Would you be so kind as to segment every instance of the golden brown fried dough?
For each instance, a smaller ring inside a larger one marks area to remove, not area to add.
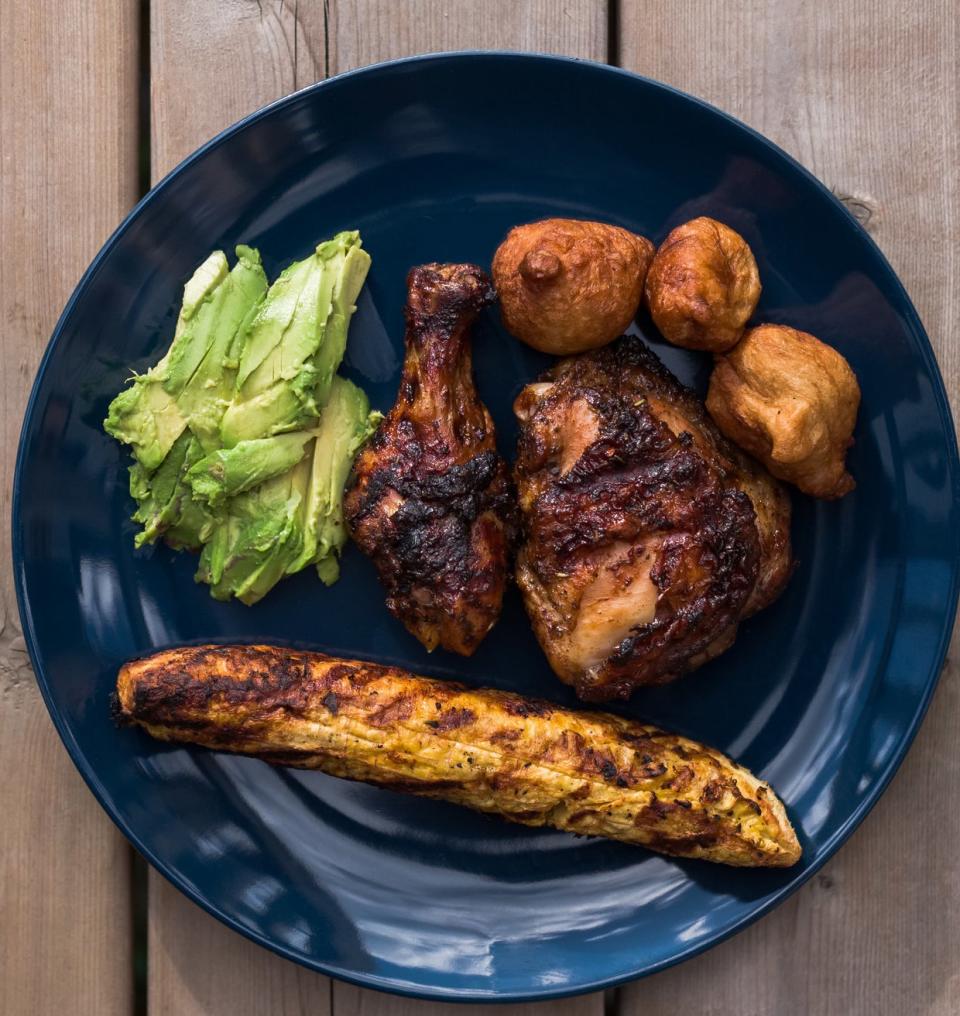
[[[700,216],[677,227],[667,237],[655,255],[646,280],[646,299],[653,320],[662,335],[672,344],[690,349],[723,352],[736,344],[757,304],[761,290],[758,269],[750,247],[739,233],[715,219]]]
[[[516,338],[541,351],[557,355],[566,355],[597,348],[614,340],[627,328],[637,312],[654,249],[651,241],[622,228],[593,221],[553,218],[513,228],[495,253],[492,270],[505,326]]]
[[[773,475],[796,485],[803,492],[824,499],[839,498],[854,489],[856,483],[845,468],[845,454],[851,443],[861,392],[853,371],[841,353],[807,333],[782,325],[763,325],[750,330],[731,352],[717,358],[705,405],[722,432],[761,461]]]

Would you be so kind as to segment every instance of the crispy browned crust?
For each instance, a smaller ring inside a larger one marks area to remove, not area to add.
[[[357,459],[343,504],[350,533],[362,551],[373,558],[387,593],[387,606],[429,650],[438,645],[465,655],[471,654],[499,617],[515,527],[515,502],[508,468],[495,449],[494,424],[473,385],[469,329],[478,312],[494,298],[488,277],[473,265],[425,265],[412,269],[408,278],[406,357],[397,401]]]
[[[708,217],[698,217],[673,229],[654,256],[645,282],[645,296],[652,318],[663,336],[671,343],[686,348],[718,352],[728,350],[736,344],[757,304],[761,291],[759,273],[752,251],[742,236],[727,225]]]
[[[607,348],[565,360],[520,394],[515,407],[522,424],[515,473],[525,537],[517,557],[517,578],[536,634],[561,679],[573,684],[581,698],[595,701],[628,696],[638,685],[667,682],[703,663],[732,644],[738,621],[777,597],[790,575],[789,502],[781,487],[721,435],[695,394],[680,384],[639,339],[625,336]],[[585,588],[594,580],[599,555],[614,544],[653,548],[656,556],[649,575],[659,592],[655,616],[649,623],[638,624],[604,659],[587,670],[565,666],[561,643],[578,622],[578,584]],[[556,422],[576,402],[588,404],[599,426],[596,434],[566,471],[557,471],[559,441]]]
[[[203,646],[168,650],[123,666],[116,683],[120,718],[143,725],[154,737],[256,756],[273,763],[311,769],[419,795],[443,799],[531,826],[547,825],[578,834],[604,836],[667,853],[742,866],[790,866],[802,852],[781,802],[768,786],[718,752],[681,737],[611,715],[571,711],[506,692],[467,689],[461,685],[414,676],[398,668],[267,646]]]
[[[627,328],[637,312],[654,247],[649,240],[620,227],[595,221],[553,218],[514,227],[496,250],[491,268],[505,326],[517,338],[539,350],[556,355],[567,355],[599,347],[613,341]]]
[[[854,490],[856,483],[846,468],[846,455],[851,445],[861,393],[853,369],[841,354],[812,335],[784,325],[768,324],[751,329],[728,355],[717,357],[706,401],[707,409],[723,433],[765,464],[772,474],[816,498],[837,499]]]

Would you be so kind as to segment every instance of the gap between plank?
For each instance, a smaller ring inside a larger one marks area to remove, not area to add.
[[[143,857],[130,844],[130,879],[132,984],[133,988],[132,1016],[147,1016],[147,978],[148,956],[147,926],[148,914],[148,866]],[[152,165],[151,136],[151,47],[150,29],[151,15],[150,0],[139,0],[138,47],[137,144],[137,200],[141,198],[150,190]]]
[[[323,75],[324,79],[330,77],[330,17],[329,0],[323,0],[323,18],[324,40],[324,62]]]
[[[604,1000],[603,1012],[604,1016],[620,1016],[621,1012],[622,991],[618,986],[617,988],[606,989],[604,992]]]
[[[147,928],[148,902],[148,866],[146,860],[130,845],[130,864],[131,923],[132,931],[131,939],[133,986],[132,1016],[147,1016],[147,977],[148,955]]]
[[[138,158],[137,197],[141,198],[149,191],[151,184],[151,73],[150,36],[151,0],[139,0],[138,50],[138,97],[137,120],[137,154]]]
[[[621,0],[608,0],[607,7],[607,43],[606,62],[613,66],[620,66],[620,37],[621,27],[620,6]]]

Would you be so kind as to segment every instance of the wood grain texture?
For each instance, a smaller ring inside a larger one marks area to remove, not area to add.
[[[324,76],[324,4],[319,0],[162,0],[152,0],[150,44],[151,102],[151,165],[154,182],[218,131],[261,106]],[[148,1012],[153,1016],[197,1016],[261,1014],[325,1016],[330,1010],[330,981],[281,959],[242,938],[194,906],[151,869],[148,886]]]
[[[383,59],[429,50],[472,48],[530,48],[602,59],[606,51],[606,3],[599,0],[570,0],[559,10],[548,0],[498,0],[480,5],[470,0],[442,3],[430,0],[395,3],[390,0],[306,0],[279,2],[248,0],[152,0],[151,103],[152,168],[155,180],[220,128],[282,94],[331,73]],[[329,982],[252,945],[214,921],[182,897],[154,872],[150,874],[148,994],[150,1015],[207,1016],[255,1014],[326,1014],[332,1001],[334,1016],[419,1016],[450,1011],[450,1007],[430,1006]],[[550,1005],[497,1008],[505,1016],[602,1016],[602,995]]]
[[[148,925],[148,1013],[152,1016],[220,1016],[328,1016],[331,1012],[331,981],[280,958],[230,930],[196,906],[152,869],[149,884],[150,903]]]
[[[852,0],[844,4],[804,4],[796,0],[623,0],[619,57],[623,65],[703,97],[760,130],[790,152],[843,197],[880,244],[905,283],[931,336],[955,409],[960,403],[960,176],[958,172],[958,14],[953,0],[905,4],[895,0]],[[960,795],[960,678],[956,643],[922,732],[894,783],[867,822],[822,873],[786,905],[742,935],[684,966],[622,990],[620,1016],[665,1016],[679,1011],[708,1016],[949,1016],[960,1011],[960,815],[950,803]]]
[[[324,2],[318,0],[155,0],[151,4],[150,60],[151,64],[151,168],[154,182],[201,144],[246,114],[288,93],[324,77]]]
[[[465,1006],[461,1004],[430,1003],[406,999],[366,990],[334,981],[334,1016],[461,1016],[474,1010],[489,1016],[603,1016],[603,995],[595,994],[553,1002],[487,1006]]]
[[[4,520],[9,518],[11,481],[22,414],[36,367],[60,311],[82,271],[136,197],[136,3],[132,0],[72,0],[62,3],[1,3],[0,10],[0,277],[3,439],[0,443]],[[6,1016],[45,1013],[129,1014],[132,997],[128,847],[88,792],[61,745],[43,705],[26,657],[12,586],[9,528],[5,521],[0,532],[0,768],[11,777],[0,786],[0,1010]]]
[[[331,0],[328,26],[330,73],[418,53],[464,49],[499,49],[549,52],[603,61],[607,55],[607,0],[481,0],[457,0],[442,2],[427,0]]]

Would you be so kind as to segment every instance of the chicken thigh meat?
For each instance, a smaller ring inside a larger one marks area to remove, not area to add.
[[[517,580],[537,636],[555,672],[583,698],[594,701],[628,697],[637,686],[667,682],[713,658],[732,644],[740,620],[771,602],[780,593],[792,570],[789,536],[790,504],[782,487],[720,434],[695,394],[681,385],[639,339],[625,336],[609,347],[564,360],[520,393],[514,406],[521,428],[515,474],[523,526],[523,542],[517,556]]]

